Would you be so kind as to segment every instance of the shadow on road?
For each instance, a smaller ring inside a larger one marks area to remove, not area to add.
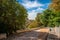
[[[30,39],[35,40],[39,40],[37,39],[45,40],[49,40],[47,38],[56,40],[60,40],[60,38],[57,38],[59,37],[53,34],[50,34],[46,32],[42,32],[32,31],[28,31],[30,32],[26,32],[14,34],[10,35],[7,39],[2,38],[4,39],[0,39],[1,40],[32,40]]]
[[[59,38],[57,35],[52,34],[48,34],[48,40],[50,39],[51,40],[60,40],[60,36]]]

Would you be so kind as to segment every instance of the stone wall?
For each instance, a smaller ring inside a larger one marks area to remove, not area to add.
[[[55,33],[59,38],[60,36],[60,27],[55,27]]]

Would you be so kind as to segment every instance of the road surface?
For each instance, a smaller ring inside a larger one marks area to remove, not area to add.
[[[55,30],[53,28],[50,32],[49,29],[50,28],[44,28],[42,29],[38,29],[29,31],[21,32],[23,33],[20,32],[16,34],[14,34],[10,36],[6,39],[1,39],[4,40],[60,40],[60,38],[56,35],[55,34]],[[0,38],[5,37],[4,35],[0,35]]]
[[[39,29],[37,30],[33,30],[28,32],[20,33],[16,35],[13,35],[7,38],[9,39],[6,40],[46,40],[47,33],[46,32],[48,32],[48,31],[41,29],[43,30]],[[43,31],[47,31],[45,32]]]

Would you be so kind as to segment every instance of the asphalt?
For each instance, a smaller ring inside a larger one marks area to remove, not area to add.
[[[5,40],[46,40],[47,36],[47,33],[45,32],[41,32],[41,30],[39,28],[38,30],[34,30],[27,32],[17,34],[13,35],[12,35]]]

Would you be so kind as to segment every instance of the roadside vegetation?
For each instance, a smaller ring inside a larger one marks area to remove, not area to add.
[[[48,8],[41,13],[37,13],[37,15],[35,19],[35,20],[36,22],[34,23],[30,23],[33,24],[34,24],[35,25],[28,25],[30,26],[28,27],[32,26],[43,27],[59,27],[60,25],[60,0],[52,0],[51,3]],[[37,24],[36,26],[35,24],[36,24],[36,23],[37,22]]]
[[[59,27],[60,25],[60,0],[52,0],[52,1],[48,8],[41,13],[38,13],[34,21],[33,19],[32,21],[27,18],[28,16],[27,11],[21,4],[16,1],[18,0],[0,0],[0,33],[6,33],[7,38],[10,34],[15,33],[16,33],[17,30],[26,29],[27,28],[31,28],[44,27],[56,27],[54,26]],[[28,21],[29,21],[29,22],[28,23]]]
[[[15,0],[0,0],[0,33],[6,33],[7,35],[7,36],[13,33],[14,32],[15,32],[20,29],[25,29],[25,24],[27,17],[27,12],[25,8]]]

